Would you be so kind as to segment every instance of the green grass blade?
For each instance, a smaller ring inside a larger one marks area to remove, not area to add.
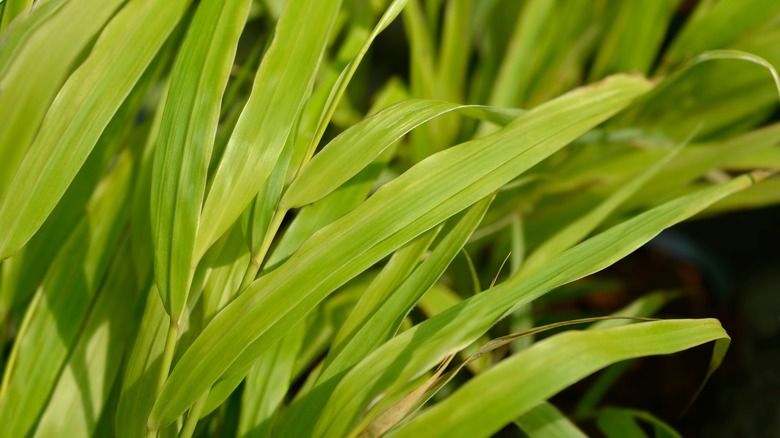
[[[338,51],[332,59],[327,59],[318,75],[313,92],[301,114],[296,124],[295,141],[289,165],[285,183],[288,184],[298,172],[305,161],[311,158],[309,149],[318,147],[312,144],[314,138],[318,133],[320,120],[323,116],[323,112],[333,89],[339,78],[342,70],[359,51],[367,36],[368,30],[361,26],[355,25],[349,28],[340,45]],[[343,101],[346,105],[349,101]]]
[[[17,337],[11,359],[5,371],[0,402],[0,418],[6,432],[12,436],[23,436],[30,431],[43,408],[78,337],[84,320],[100,287],[129,212],[128,204],[134,179],[133,164],[130,154],[126,152],[119,161],[109,177],[99,187],[84,219],[62,248],[38,291],[35,304],[29,307],[23,324],[25,328]]]
[[[326,368],[341,351],[345,346],[367,322],[381,308],[387,307],[387,300],[412,273],[438,234],[441,229],[435,228],[414,239],[395,252],[384,267],[368,287],[369,292],[361,296],[347,319],[334,338],[324,365]]]
[[[387,430],[394,426],[410,413],[420,408],[434,395],[453,379],[461,369],[467,366],[475,360],[492,352],[524,338],[530,338],[534,335],[548,330],[593,321],[601,318],[585,318],[585,319],[566,321],[533,328],[521,332],[503,336],[487,342],[469,354],[463,362],[442,376],[443,368],[448,367],[451,359],[454,355],[449,355],[437,368],[433,376],[418,386],[414,381],[410,382],[414,389],[398,401],[392,403],[387,399],[382,400],[371,408],[365,416],[372,419],[369,425],[364,428],[364,432],[371,430]],[[374,412],[382,412],[374,417]],[[466,351],[462,349],[461,354]]]
[[[712,187],[657,207],[593,237],[565,252],[553,262],[525,278],[516,276],[486,292],[477,295],[431,318],[394,338],[375,351],[350,371],[330,398],[321,401],[327,405],[315,433],[338,435],[345,434],[368,401],[438,363],[446,356],[467,346],[504,316],[555,287],[603,269],[641,246],[662,230],[692,215],[731,193],[747,188],[754,183],[754,176],[744,175],[724,185]],[[410,356],[403,351],[412,351],[416,353]]]
[[[499,68],[489,101],[490,105],[507,106],[519,106],[525,99],[532,76],[531,64],[535,46],[550,15],[554,10],[555,2],[544,0],[533,0],[525,3],[508,46],[507,52]]]
[[[437,93],[435,65],[436,57],[436,38],[440,17],[439,12],[440,6],[436,2],[420,0],[411,0],[403,12],[404,27],[410,50],[410,88],[413,95],[429,98],[433,98]]]
[[[426,258],[402,284],[398,286],[379,308],[375,309],[341,346],[334,342],[323,369],[311,391],[312,396],[304,398],[289,408],[284,418],[277,427],[277,431],[284,436],[310,436],[319,414],[324,407],[320,402],[328,391],[332,391],[340,376],[368,354],[394,335],[407,315],[422,296],[432,287],[462,248],[480,222],[492,200],[491,196],[470,208],[447,233]],[[307,413],[305,420],[300,419],[303,411]]]
[[[317,201],[333,191],[368,165],[387,148],[415,128],[442,115],[452,112],[458,112],[477,118],[494,120],[505,125],[521,114],[522,110],[455,104],[442,101],[413,99],[402,102],[385,109],[346,130],[319,152],[295,179],[283,197],[281,204],[283,208],[299,207]]]
[[[169,323],[169,319],[160,299],[155,285],[147,293],[146,303],[135,340],[127,360],[127,364],[122,379],[122,385],[115,420],[115,434],[121,438],[133,438],[145,436],[147,432],[147,420],[157,395],[155,391],[159,377],[162,364],[162,359]]]
[[[435,283],[462,248],[482,219],[493,198],[489,197],[471,207],[467,212],[446,235],[419,267],[384,300],[382,306],[375,309],[349,338],[348,343],[343,349],[332,350],[334,359],[326,362],[326,367],[320,379],[324,380],[350,367],[394,335],[400,326],[403,319],[431,286]]]
[[[157,79],[162,62],[158,58],[144,75],[120,108],[101,136],[98,142],[60,201],[38,231],[22,249],[14,255],[12,264],[0,278],[0,306],[6,306],[14,312],[21,312],[38,287],[57,253],[51,248],[60,248],[72,233],[84,216],[89,200],[102,178],[113,165],[118,149],[126,145],[133,148],[133,154],[140,154],[140,147],[132,146],[137,143],[143,143],[143,139],[129,134],[139,132],[132,129],[151,84]]]
[[[130,237],[130,256],[136,271],[137,284],[141,284],[153,278],[153,269],[154,251],[152,239],[150,206],[151,186],[151,176],[153,169],[154,147],[162,117],[162,104],[156,111],[149,124],[148,128],[141,131],[136,140],[144,145],[143,151],[141,155],[138,182],[132,201],[129,233]],[[164,81],[162,89],[166,89]]]
[[[780,168],[780,148],[774,148],[770,147],[756,150],[732,158],[722,165],[725,169],[735,171],[745,171],[763,167],[768,168]]]
[[[139,303],[139,287],[135,284],[133,266],[127,262],[128,246],[125,242],[119,249],[114,264],[87,320],[78,342],[74,347],[67,363],[61,374],[35,432],[36,437],[63,436],[93,436],[101,415],[105,412],[110,394],[120,370],[125,352],[130,346],[128,340],[134,333],[140,320]]]
[[[715,204],[703,213],[709,215],[724,213],[724,212],[749,208],[759,208],[765,206],[773,205],[780,201],[780,177],[775,176],[762,183],[742,192],[738,193]]]
[[[313,154],[334,114],[338,105],[342,98],[350,81],[371,45],[378,35],[389,26],[392,21],[397,17],[408,2],[408,0],[394,0],[387,8],[377,24],[369,35],[368,38],[353,59],[348,63],[335,82],[327,99],[317,125],[317,128],[313,137],[306,155],[303,160],[304,166]]]
[[[16,252],[38,229],[62,196],[91,151],[105,127],[155,55],[186,9],[189,0],[173,0],[162,5],[150,0],[143,0],[125,5],[104,29],[86,60],[70,77],[58,94],[47,114],[39,133],[16,173],[0,208],[0,258],[6,258]]]
[[[767,150],[776,147],[780,140],[780,125],[772,125],[767,127],[755,130],[717,144],[713,144],[685,151],[665,168],[660,171],[644,188],[640,190],[632,201],[627,203],[627,208],[654,201],[663,195],[677,188],[686,186],[705,176],[710,170],[720,168],[727,160],[755,151]]]
[[[267,266],[276,267],[282,262],[286,260],[308,239],[317,231],[338,219],[361,204],[368,195],[374,183],[391,158],[392,154],[386,152],[379,157],[371,164],[329,195],[318,201],[299,210],[298,214],[287,229],[269,258]]]
[[[703,62],[715,60],[740,60],[756,64],[768,70],[771,74],[776,86],[779,97],[780,95],[780,75],[772,64],[765,59],[754,54],[739,50],[710,50],[696,56],[691,63],[696,64]]]
[[[332,291],[411,239],[486,196],[624,107],[650,87],[646,80],[622,75],[596,85],[575,91],[527,113],[493,135],[449,149],[420,164],[380,189],[359,208],[317,233],[282,266],[258,280],[219,314],[196,340],[172,372],[155,406],[151,421],[155,427],[169,424],[231,367],[233,374],[248,371],[248,367],[266,349]],[[265,312],[267,308],[286,309],[276,314]]]
[[[297,378],[317,361],[330,345],[332,339],[336,332],[346,319],[357,300],[366,289],[372,278],[369,274],[356,280],[343,288],[338,292],[327,299],[324,303],[308,316],[305,322],[307,333],[305,337],[306,341],[296,361],[293,375]]]
[[[155,250],[155,278],[165,306],[174,321],[180,322],[187,301],[196,259],[193,254],[199,218],[206,187],[207,171],[219,119],[222,95],[226,86],[235,55],[239,37],[247,16],[250,2],[246,0],[211,0],[200,3],[190,25],[173,69],[155,154],[151,193],[152,232]]]
[[[300,209],[292,222],[269,257],[267,266],[273,267],[285,260],[301,246],[315,232],[352,210],[365,200],[376,180],[395,154],[395,148],[391,146],[369,165],[329,195],[313,204]],[[378,94],[376,102],[369,113],[375,113],[377,108],[383,108],[408,98],[406,91],[402,84],[396,80],[390,80]]]
[[[526,275],[553,259],[562,252],[580,241],[590,233],[624,202],[630,198],[678,154],[690,139],[688,139],[668,153],[659,160],[622,186],[604,201],[585,215],[570,224],[540,245],[527,259],[520,269],[521,275]]]
[[[463,94],[468,70],[469,52],[462,49],[471,42],[473,29],[472,18],[475,0],[457,0],[450,2],[445,11],[444,23],[442,34],[441,49],[439,53],[438,67],[438,77],[440,93],[446,100],[457,102],[465,102]]]
[[[530,438],[583,438],[588,437],[578,427],[553,405],[547,402],[542,402],[518,417],[514,422]]]
[[[243,392],[239,429],[239,436],[256,438],[267,437],[271,436],[271,430],[275,415],[289,388],[296,357],[304,340],[305,327],[299,325],[266,353],[253,367],[251,372],[247,375]]]
[[[229,301],[239,291],[238,284],[233,287],[232,283],[236,281],[234,277],[241,271],[238,281],[242,279],[248,263],[245,257],[246,249],[240,230],[235,225],[212,246],[197,266],[194,274],[186,308],[183,329],[176,347],[176,359],[189,346],[194,338],[201,332],[207,321],[222,308],[224,302]],[[207,288],[209,293],[206,297]]]
[[[780,4],[759,0],[720,0],[710,7],[705,2],[701,3],[702,11],[696,11],[664,56],[663,67],[668,68],[677,66],[681,63],[704,51],[725,48],[744,34],[775,18],[780,14]]]
[[[37,28],[33,34],[27,38],[12,61],[11,68],[7,69],[0,80],[0,115],[4,121],[4,129],[0,130],[0,156],[5,157],[0,163],[0,201],[7,196],[9,186],[32,142],[50,105],[59,91],[62,84],[76,65],[81,52],[86,49],[115,11],[123,2],[119,0],[102,1],[98,0],[80,0],[68,2]],[[5,50],[13,50],[13,47],[6,47]],[[50,9],[50,5],[43,8]]]
[[[195,273],[187,305],[185,323],[182,327],[184,329],[177,342],[172,359],[175,363],[181,355],[191,344],[194,339],[202,332],[203,328],[214,316],[220,310],[240,292],[240,287],[249,263],[249,256],[240,228],[236,224],[211,247],[199,264]],[[218,404],[201,403],[201,417],[207,415],[227,398],[230,394],[226,393],[223,398],[218,399]],[[209,400],[215,399],[210,392]],[[164,382],[160,381],[159,386]]]
[[[296,125],[295,135],[288,138],[288,143],[294,140],[296,144],[287,144],[274,168],[268,182],[261,190],[251,208],[251,220],[252,228],[247,230],[247,234],[252,250],[254,262],[258,267],[268,248],[262,247],[263,241],[268,246],[276,231],[268,229],[282,219],[278,215],[286,211],[279,203],[285,183],[298,173],[302,165],[310,160],[313,153],[345,92],[348,84],[359,64],[376,36],[387,27],[397,14],[397,8],[405,2],[397,0],[382,17],[371,34],[361,25],[353,26],[345,38],[332,65],[327,66],[319,79],[319,84],[304,108]],[[382,108],[381,103],[387,100],[388,90],[382,90],[373,108]],[[340,73],[336,67],[347,64]]]
[[[548,309],[621,287],[623,275],[608,268],[683,220],[780,203],[780,123],[776,124],[780,77],[780,7],[765,0],[525,0],[168,0],[0,0],[0,121],[0,207],[0,435],[175,438],[259,436],[322,437],[519,434],[525,436],[584,436],[583,432],[674,438],[680,435],[650,413],[603,405],[606,396],[642,355],[665,354],[715,339],[710,374],[725,355],[729,338],[715,320],[645,322],[677,293],[652,292],[610,315],[546,324]],[[568,411],[549,404],[568,386],[603,367]]]
[[[639,0],[641,1],[621,2],[611,7],[616,9],[613,18],[604,25],[606,34],[601,42],[592,67],[589,73],[591,80],[596,79],[619,72],[636,71],[647,75],[655,60],[671,19],[679,5],[680,0]]]
[[[522,216],[518,211],[514,216],[509,226],[511,252],[509,256],[510,267],[509,274],[512,275],[519,271],[526,261],[526,253],[525,232],[523,228]],[[523,332],[534,327],[534,318],[533,307],[531,303],[518,309],[509,316],[510,324],[509,331],[513,333]],[[532,344],[534,340],[533,335],[520,338],[510,345],[510,351],[515,352],[521,350]],[[496,279],[497,281],[498,274],[496,274]]]
[[[440,283],[435,283],[417,303],[417,308],[421,310],[429,318],[445,311],[449,308],[456,305],[464,299],[455,292]],[[490,337],[485,335],[471,345],[460,351],[459,354],[464,360],[471,359],[466,362],[466,366],[472,374],[478,374],[492,365],[492,358],[487,355],[483,355],[478,357],[473,357],[474,353],[479,349],[479,345],[484,345],[490,341]],[[532,336],[530,335],[519,338],[518,341]],[[481,289],[473,293],[479,293]]]
[[[251,255],[251,265],[247,271],[247,281],[254,280],[257,272],[265,260],[271,244],[278,231],[284,217],[285,211],[279,208],[279,202],[287,180],[288,171],[293,157],[296,136],[291,134],[287,140],[279,158],[266,182],[242,216],[241,222]]]
[[[713,341],[722,345],[713,352],[710,374],[719,365],[730,339],[716,319],[699,320],[676,320],[642,323],[595,332],[583,331],[572,331],[547,339],[515,355],[466,383],[452,395],[397,430],[394,436],[451,436],[456,433],[471,436],[488,436],[512,420],[576,381],[612,363],[630,358],[673,353]]]
[[[586,63],[590,62],[606,2],[582,2],[575,0],[559,0],[554,2],[540,1],[507,3],[497,2],[495,14],[485,24],[484,32],[493,37],[484,42],[483,46],[493,45],[484,60],[486,64],[485,79],[474,83],[471,87],[483,89],[478,100],[501,106],[518,106],[530,108],[559,95],[581,83],[581,79],[585,74]],[[482,125],[481,131],[486,133],[488,127]],[[564,9],[567,13],[555,13]]]
[[[0,36],[0,76],[5,76],[7,70],[17,55],[27,44],[30,39],[42,25],[48,21],[65,3],[65,0],[50,0],[45,3],[33,9],[24,19],[5,31]]]
[[[596,423],[601,432],[608,438],[647,438],[648,436],[631,415],[621,411],[615,410],[604,410],[596,419]]]
[[[365,292],[371,279],[370,275],[368,278],[361,278],[343,288],[340,292],[333,296],[307,318],[303,325],[306,331],[305,337],[306,341],[302,346],[292,370],[293,380],[297,380],[303,372],[309,370],[328,348],[338,328],[342,326],[359,295]],[[247,372],[237,373],[216,383],[209,394],[204,412],[209,412],[222,404],[241,382]],[[320,365],[316,369],[312,370],[306,383],[300,391],[307,392],[319,373]],[[292,330],[298,330],[297,326]]]
[[[688,146],[627,203],[630,206],[639,205],[677,187],[686,185],[705,175],[710,169],[723,168],[745,171],[763,167],[772,168],[779,167],[773,164],[780,162],[780,149],[772,148],[780,142],[780,124],[774,124],[730,138],[712,143],[702,143]],[[562,179],[549,186],[550,193],[571,190],[601,181],[609,185],[618,184],[632,173],[640,172],[665,153],[663,149],[655,147],[649,150],[632,150],[580,166],[562,169]],[[773,159],[773,155],[778,155],[778,159]]]
[[[196,259],[200,258],[212,243],[216,241],[242,213],[266,182],[278,158],[311,89],[340,5],[339,0],[327,0],[311,4],[302,0],[289,0],[276,27],[275,36],[259,68],[250,97],[233,132],[215,175],[202,210],[195,248]],[[313,22],[321,23],[315,27],[309,26]]]
[[[585,75],[598,48],[598,37],[603,25],[603,21],[610,4],[609,2],[582,2],[575,0],[564,0],[559,8],[565,8],[566,14],[553,14],[545,25],[545,31],[538,41],[543,48],[535,50],[532,66],[534,80],[523,103],[524,107],[533,107],[562,93],[569,89],[578,85]]]
[[[636,420],[640,420],[643,422],[653,426],[655,430],[655,434],[656,438],[681,438],[680,433],[675,430],[670,426],[661,420],[649,413],[632,409],[620,408],[607,408],[600,411],[597,421],[597,424],[604,414],[608,416],[613,415],[621,415],[629,417]]]
[[[29,14],[29,12],[32,8],[33,0],[6,0],[2,6],[2,19],[0,22],[0,31],[5,30],[13,20],[21,15],[25,18],[24,15]]]
[[[244,239],[239,227],[234,227],[226,234],[224,246],[215,258],[211,271],[205,283],[202,296],[204,308],[203,313],[203,320],[204,324],[211,320],[213,316],[229,302],[239,290],[242,279],[250,260],[250,254],[245,244]]]
[[[404,27],[410,50],[410,91],[412,95],[432,99],[437,96],[437,89],[435,65],[434,26],[431,22],[438,20],[438,16],[426,16],[420,0],[410,0],[403,12]],[[434,121],[410,134],[410,151],[412,162],[419,162],[424,158],[448,146],[442,143],[442,130],[440,121]],[[425,6],[429,6],[433,2],[425,2]]]
[[[714,50],[699,54],[663,81],[637,105],[617,120],[616,126],[630,127],[671,139],[683,138],[699,126],[697,137],[714,136],[725,130],[728,136],[728,127],[739,126],[752,127],[766,119],[777,104],[780,91],[780,77],[770,61],[760,56],[743,50]],[[774,53],[767,53],[774,62],[780,62],[780,32],[772,36],[770,47]],[[773,82],[767,81],[766,70],[771,74]],[[682,106],[677,102],[686,102]],[[741,128],[737,133],[745,132]]]
[[[154,252],[152,243],[149,204],[154,147],[162,120],[164,99],[157,109],[151,122],[144,142],[137,187],[132,202],[129,234],[130,254],[136,273],[136,284],[148,286],[141,291],[146,295],[146,301],[132,345],[128,348],[120,386],[118,390],[118,401],[113,417],[113,433],[119,437],[129,437],[142,436],[146,431],[145,423],[156,395],[155,388],[160,372],[162,352],[169,319],[162,304],[158,290],[153,284],[153,262]],[[166,95],[168,80],[161,83],[161,94]]]

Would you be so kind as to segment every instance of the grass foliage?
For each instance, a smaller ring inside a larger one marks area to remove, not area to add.
[[[4,437],[54,436],[191,437],[489,436],[503,428],[518,428],[531,437],[584,436],[576,422],[592,420],[608,436],[678,434],[654,416],[628,408],[602,407],[592,393],[570,417],[548,402],[553,395],[594,372],[626,359],[673,353],[714,341],[710,374],[726,354],[729,338],[716,319],[648,320],[672,295],[652,293],[614,314],[628,319],[589,319],[538,327],[533,302],[555,289],[610,266],[669,227],[690,217],[779,203],[780,125],[775,123],[780,79],[772,66],[780,64],[780,3],[769,0],[702,0],[689,12],[680,0],[374,0],[5,0],[0,6],[0,343],[3,347],[0,425]],[[380,65],[403,61],[370,49],[379,38],[408,47],[408,76],[390,76]],[[538,340],[533,336],[554,327],[565,332]],[[395,21],[404,38],[383,33]],[[604,394],[611,383],[597,380],[593,391]]]

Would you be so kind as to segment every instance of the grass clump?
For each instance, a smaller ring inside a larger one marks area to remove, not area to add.
[[[4,351],[0,414],[5,436],[488,436],[508,426],[538,437],[553,429],[566,437],[583,435],[575,422],[591,418],[607,434],[648,423],[665,434],[677,433],[652,415],[629,409],[598,409],[592,398],[570,419],[547,400],[595,371],[631,358],[672,353],[714,341],[708,376],[725,355],[730,338],[716,319],[649,320],[672,295],[651,293],[608,318],[540,326],[533,304],[546,293],[612,265],[670,226],[694,216],[778,203],[780,125],[774,123],[780,80],[773,67],[780,59],[780,5],[762,0],[703,1],[686,13],[681,1],[516,1],[434,0],[355,1],[149,0],[6,0],[2,5],[0,52],[0,312]],[[408,46],[409,72],[378,71],[380,53],[369,49],[380,38]],[[401,21],[405,35],[382,34],[392,23]],[[566,327],[565,333],[537,340],[532,335]]]

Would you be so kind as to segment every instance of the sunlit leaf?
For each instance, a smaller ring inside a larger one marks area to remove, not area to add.
[[[162,6],[151,0],[142,0],[128,4],[116,14],[100,35],[88,57],[68,79],[49,109],[33,144],[15,174],[0,207],[0,260],[14,254],[37,230],[62,196],[84,162],[111,118],[157,52],[184,12],[189,0],[172,0]]]
[[[264,57],[256,76],[251,95],[231,136],[203,206],[195,247],[196,259],[200,258],[208,248],[240,215],[266,181],[281,151],[307,96],[311,89],[334,21],[341,1],[331,0],[310,3],[299,0],[289,0],[277,24],[274,38]],[[318,22],[318,26],[307,26],[312,21]],[[264,129],[272,125],[274,129]]]
[[[222,94],[226,86],[239,38],[249,7],[249,0],[203,1],[198,8],[174,66],[156,147],[151,192],[152,233],[155,250],[155,279],[166,308],[174,321],[180,322],[188,295],[196,260],[193,254],[200,212],[205,192],[208,165],[219,118]],[[206,33],[205,29],[217,29]]]
[[[670,320],[644,323],[608,329],[598,332],[572,331],[547,339],[504,361],[462,386],[459,390],[396,431],[390,436],[449,436],[455,433],[462,433],[471,436],[488,436],[519,415],[523,414],[562,389],[610,363],[634,357],[673,353],[712,341],[722,345],[713,352],[710,374],[720,364],[730,339],[716,320]]]

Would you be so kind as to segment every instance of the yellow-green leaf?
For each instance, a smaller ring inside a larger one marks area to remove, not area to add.
[[[187,300],[194,270],[198,260],[193,255],[199,219],[206,186],[207,171],[219,119],[222,95],[226,87],[241,31],[249,9],[249,0],[206,0],[199,5],[174,65],[165,108],[158,136],[152,177],[151,200],[152,232],[155,250],[155,278],[166,309],[174,321],[180,322]]]
[[[170,0],[163,4],[150,0],[138,0],[127,4],[115,15],[100,35],[88,57],[70,77],[55,98],[31,147],[15,174],[0,207],[0,260],[15,253],[38,229],[62,196],[93,148],[102,132],[183,14],[190,0]]]
[[[486,196],[624,107],[651,87],[644,79],[628,76],[616,76],[598,84],[577,90],[525,114],[494,134],[448,149],[419,164],[379,190],[361,206],[313,236],[283,265],[258,280],[214,318],[177,364],[163,389],[152,413],[151,423],[155,428],[169,424],[231,368],[229,375],[245,373],[254,360],[332,291],[411,239]],[[277,313],[266,312],[268,308],[282,309]]]
[[[303,0],[289,0],[276,26],[274,38],[260,65],[250,97],[232,134],[215,175],[202,210],[195,248],[196,259],[200,258],[212,243],[223,234],[249,204],[267,180],[278,158],[311,89],[341,2],[337,0],[310,2]],[[318,22],[318,26],[310,26],[314,22]]]
[[[445,437],[460,434],[474,437],[489,436],[511,421],[571,384],[608,365],[622,360],[644,356],[674,353],[713,341],[717,342],[707,376],[718,367],[728,347],[730,339],[718,321],[710,319],[698,320],[672,320],[642,323],[597,331],[570,331],[538,343],[504,361],[466,383],[452,395],[395,431],[389,436],[428,437]]]

